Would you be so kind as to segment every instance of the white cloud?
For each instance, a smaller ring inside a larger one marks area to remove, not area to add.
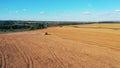
[[[120,10],[115,10],[115,12],[120,12]]]
[[[92,7],[92,4],[88,4],[88,7]]]
[[[45,13],[44,11],[40,11],[41,16],[42,14],[46,14]]]
[[[90,12],[86,11],[81,14],[87,15],[90,15],[92,13]]]
[[[27,11],[27,9],[23,9],[22,11]]]
[[[18,13],[17,9],[15,12],[16,13]]]
[[[9,14],[18,14],[20,12],[17,10],[13,10],[15,11],[8,11]]]

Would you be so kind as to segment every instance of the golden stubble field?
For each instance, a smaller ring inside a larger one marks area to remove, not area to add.
[[[5,34],[0,34],[0,68],[120,68],[120,24],[89,24],[87,25],[75,25],[60,27],[53,27],[42,30],[29,31],[25,32],[21,32]],[[45,32],[47,32],[51,35],[44,35]]]

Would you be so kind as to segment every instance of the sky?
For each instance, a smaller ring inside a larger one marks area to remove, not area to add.
[[[0,20],[27,20],[44,21],[120,21],[120,0],[0,0]]]

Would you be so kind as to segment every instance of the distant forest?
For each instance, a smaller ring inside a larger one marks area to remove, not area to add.
[[[72,25],[83,24],[87,24],[100,23],[120,23],[118,22],[105,21],[103,22],[70,22],[62,21],[64,22],[60,21],[62,22],[56,21],[0,21],[0,32],[13,32],[20,31],[33,30],[40,29],[44,29],[48,27],[59,26]]]
[[[40,29],[44,29],[48,27],[57,26],[70,25],[74,25],[79,24],[81,23],[73,22],[62,22],[48,21],[0,21],[0,32],[16,32],[20,31],[33,30]]]

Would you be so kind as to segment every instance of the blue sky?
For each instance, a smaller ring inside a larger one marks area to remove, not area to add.
[[[120,0],[0,0],[0,20],[29,20],[46,21],[120,21]]]

